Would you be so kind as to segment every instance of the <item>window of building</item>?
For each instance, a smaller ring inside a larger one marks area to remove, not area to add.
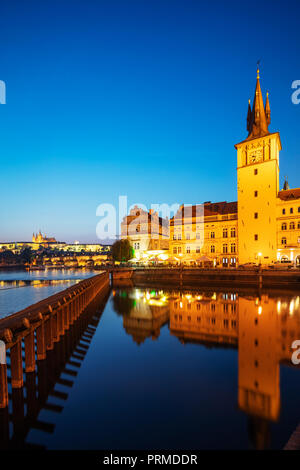
[[[196,248],[196,253],[200,253],[200,248],[198,245]]]
[[[181,253],[181,247],[178,247],[178,254]]]
[[[182,239],[182,235],[180,234],[178,234],[177,239],[180,240]]]
[[[284,208],[283,207],[282,211],[283,216],[286,212]]]
[[[290,230],[294,230],[295,228],[295,223],[293,222],[291,222],[289,226]]]
[[[254,197],[258,197],[258,191],[256,191],[258,190],[254,191]]]
[[[300,229],[300,222],[298,222],[297,228]]]
[[[287,224],[286,223],[282,223],[281,230],[286,230],[287,228]]]
[[[281,240],[281,244],[284,245],[288,244],[287,243],[287,240],[284,236]]]
[[[254,175],[257,175],[258,173],[258,169],[254,169]]]
[[[232,228],[231,229],[231,237],[236,237],[236,228],[234,227]]]
[[[258,213],[256,211],[254,214],[254,218],[257,219],[258,217]]]
[[[189,254],[190,254],[190,250],[191,252],[190,247],[191,246],[187,246],[186,249],[186,253]]]
[[[173,250],[173,254],[177,254],[177,247],[174,247]]]
[[[228,236],[228,231],[226,227],[224,230],[223,228],[223,238],[227,238]]]
[[[190,240],[190,233],[187,233],[186,236],[186,240]]]
[[[211,232],[210,237],[211,238],[215,238],[215,232]]]
[[[173,235],[173,240],[176,240],[176,234]]]
[[[236,253],[236,245],[237,244],[233,243],[231,245],[231,253]]]
[[[298,213],[300,213],[300,207],[298,207]]]
[[[228,252],[228,248],[227,244],[223,244],[223,253],[227,253]]]
[[[211,245],[211,250],[210,248],[211,253],[215,253],[215,246],[213,245]]]
[[[196,233],[196,239],[200,239],[200,233]]]
[[[258,239],[258,234],[255,234],[254,236],[254,240],[257,241]]]
[[[293,214],[293,208],[290,208],[290,214]]]

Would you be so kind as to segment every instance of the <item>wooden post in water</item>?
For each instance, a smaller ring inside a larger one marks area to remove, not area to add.
[[[21,339],[20,339],[12,346],[10,350],[11,356],[11,380],[12,388],[19,388],[23,387],[23,375],[22,352],[22,348]]]
[[[58,342],[59,340],[58,323],[58,314],[57,309],[53,314],[51,318],[52,324],[52,330],[53,342]]]
[[[69,315],[68,311],[69,309],[69,305],[66,298],[64,297],[63,299],[65,303],[64,310],[64,329],[67,330],[69,329]]]
[[[44,360],[46,357],[46,353],[45,334],[45,325],[43,321],[37,328],[36,330],[37,346],[37,360]]]
[[[24,338],[25,348],[25,371],[27,372],[31,372],[35,371],[35,352],[34,335],[34,331],[35,330],[31,329],[28,335]]]
[[[50,315],[49,317],[45,322],[45,336],[46,346],[46,350],[52,350],[53,348],[53,344],[52,327],[52,323]]]
[[[7,374],[6,353],[6,346],[4,342],[0,340],[0,408],[6,408],[8,405],[8,395],[7,378]]]
[[[59,307],[58,308],[57,313],[58,321],[58,334],[60,338],[62,336],[64,332],[63,325],[63,309],[61,305],[61,302],[58,302]]]

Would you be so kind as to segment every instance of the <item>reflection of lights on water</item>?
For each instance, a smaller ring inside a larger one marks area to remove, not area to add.
[[[290,315],[293,315],[294,311],[295,304],[294,300],[291,300],[289,307],[289,311]]]
[[[279,315],[281,311],[281,302],[279,299],[277,302],[277,311]]]
[[[147,300],[151,299],[149,298],[151,297],[149,292],[147,292],[146,295]]]
[[[183,308],[183,304],[184,303],[180,302],[180,308]]]
[[[259,306],[258,309],[258,315],[261,315],[262,313],[262,306]]]
[[[300,297],[298,296],[295,301],[295,308],[298,309],[299,307],[300,301]]]
[[[141,295],[139,291],[137,289],[135,294],[137,301],[139,299]]]

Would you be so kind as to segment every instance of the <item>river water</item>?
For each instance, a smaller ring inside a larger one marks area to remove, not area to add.
[[[97,273],[92,270],[78,269],[47,269],[42,271],[6,270],[8,271],[0,270],[0,318],[7,316],[60,291],[72,285],[80,280],[91,276]]]
[[[50,388],[46,407],[42,403],[38,417],[39,425],[26,428],[26,443],[54,449],[246,449],[283,448],[300,422],[300,367],[292,363],[292,342],[300,337],[300,299],[298,295],[273,293],[225,292],[203,289],[184,291],[130,288],[113,288],[103,310],[93,313],[99,316],[99,323],[91,340],[84,337],[82,344],[89,345],[82,361],[78,359],[78,351],[71,355],[71,362],[55,372],[57,377]],[[41,431],[41,423],[52,427],[52,431]],[[52,412],[56,406],[61,411]],[[76,368],[74,361],[81,363]]]

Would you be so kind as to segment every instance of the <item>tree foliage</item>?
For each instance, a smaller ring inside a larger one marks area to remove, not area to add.
[[[125,262],[134,257],[134,251],[132,247],[127,239],[124,240],[118,240],[112,245],[112,249],[111,254],[112,252],[112,257],[114,261]]]

